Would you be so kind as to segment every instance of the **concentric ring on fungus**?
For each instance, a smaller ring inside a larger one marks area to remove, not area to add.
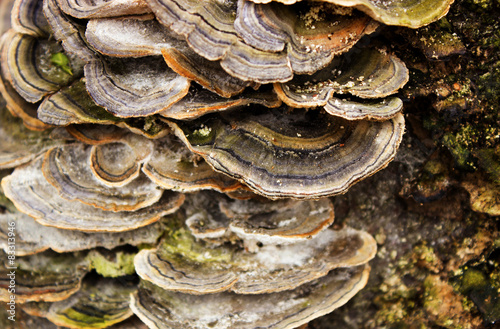
[[[256,107],[251,111],[225,113],[207,116],[193,121],[170,123],[173,129],[192,151],[202,156],[214,169],[243,182],[256,192],[269,198],[279,198],[288,197],[300,199],[311,198],[318,198],[345,192],[351,185],[385,167],[394,157],[404,132],[404,120],[402,115],[398,114],[391,119],[380,122],[362,120],[358,121],[349,121],[317,111],[307,111],[300,109],[289,110],[285,108],[275,109],[260,109]]]

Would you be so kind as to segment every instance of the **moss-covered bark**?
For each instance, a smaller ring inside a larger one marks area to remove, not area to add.
[[[377,37],[391,43],[393,49],[407,64],[411,73],[410,83],[403,90],[407,130],[397,158],[386,170],[350,189],[346,195],[335,198],[337,220],[367,230],[375,236],[379,245],[378,255],[372,263],[372,274],[367,287],[342,309],[309,324],[309,328],[494,328],[500,323],[500,222],[498,217],[500,208],[500,116],[500,2],[496,0],[458,0],[452,7],[449,14],[439,21],[419,30],[386,27]]]

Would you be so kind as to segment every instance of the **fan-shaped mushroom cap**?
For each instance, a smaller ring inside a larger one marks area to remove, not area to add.
[[[198,239],[217,239],[221,240],[230,238],[235,234],[244,241],[245,248],[249,251],[255,251],[255,244],[259,242],[265,244],[289,244],[294,243],[312,238],[331,225],[334,219],[333,205],[327,198],[315,201],[300,201],[287,199],[275,201],[266,200],[262,198],[243,200],[232,200],[208,191],[190,196],[187,203],[186,212],[187,216],[186,223],[192,234]]]
[[[72,54],[76,56],[85,62],[88,62],[96,58],[95,53],[88,47],[84,34],[84,26],[83,26],[72,20],[61,11],[56,1],[57,0],[43,0],[43,12],[49,23],[52,29],[54,38],[60,42],[67,53]]]
[[[85,65],[86,86],[89,93],[96,103],[114,115],[120,117],[130,117],[147,116],[161,111],[175,103],[188,93],[190,82],[187,78],[180,76],[169,68],[161,57],[152,57],[145,61],[138,59],[106,59],[92,61]]]
[[[165,289],[185,292],[193,294],[204,294],[228,290],[241,294],[259,294],[293,289],[305,283],[325,275],[334,268],[356,266],[367,262],[374,257],[376,250],[376,243],[369,234],[349,228],[338,231],[326,230],[318,234],[316,238],[285,246],[265,245],[259,249],[258,253],[250,253],[234,245],[223,245],[213,249],[207,248],[205,244],[197,241],[183,227],[166,238],[157,249],[142,250],[134,260],[136,271],[142,279],[150,281]]]
[[[41,252],[50,248],[59,253],[83,250],[99,247],[111,249],[124,244],[139,245],[145,243],[151,244],[156,242],[162,234],[164,230],[163,224],[159,222],[134,230],[126,232],[108,233],[88,233],[72,230],[67,230],[44,226],[38,223],[31,217],[22,213],[17,212],[13,213],[0,214],[0,246],[6,253],[8,250],[8,242],[7,238],[8,234],[9,222],[16,222],[16,256],[25,256]]]
[[[115,57],[139,57],[157,55],[161,55],[161,49],[167,48],[188,49],[189,47],[185,41],[169,29],[158,22],[153,15],[144,15],[140,16],[130,16],[101,19],[93,19],[88,22],[85,34],[87,40],[92,46],[95,49],[103,55]]]
[[[41,169],[43,156],[34,160],[29,164],[18,168],[9,176],[2,179],[2,187],[6,196],[14,203],[19,210],[33,217],[41,224],[66,229],[71,229],[92,232],[118,232],[132,230],[155,222],[165,215],[172,213],[178,209],[184,200],[184,195],[173,192],[166,191],[160,200],[154,205],[140,209],[134,212],[127,212],[123,211],[117,212],[104,211],[89,205],[84,204],[78,201],[69,201],[60,197],[56,188],[49,184],[43,175]]]
[[[130,299],[129,295],[137,290],[136,284],[122,280],[119,281],[106,278],[86,278],[82,284],[82,288],[76,293],[66,300],[53,303],[33,303],[25,306],[23,310],[30,314],[45,317],[55,324],[66,328],[85,329],[94,329],[105,328],[125,320],[133,314],[129,306]]]
[[[170,135],[155,141],[155,147],[152,156],[147,160],[142,169],[145,174],[158,185],[166,189],[184,192],[191,192],[204,189],[213,189],[222,192],[227,192],[236,190],[242,187],[241,183],[215,171],[202,159],[197,159],[197,156],[191,152],[178,140],[174,136]]]
[[[313,107],[326,105],[335,93],[341,94],[348,93],[363,98],[381,98],[395,93],[407,83],[409,75],[408,70],[402,61],[386,52],[374,49],[362,49],[360,53],[350,52],[335,60],[326,68],[310,76],[296,76],[293,80],[283,84],[275,84],[275,89],[279,97],[287,104],[294,107]]]
[[[83,254],[57,254],[53,252],[45,252],[34,256],[29,256],[16,258],[15,284],[16,302],[23,303],[30,301],[57,301],[65,299],[79,290],[83,276],[90,270],[90,263],[85,259]],[[11,293],[9,287],[11,279],[8,274],[12,269],[2,264],[0,271],[0,300],[6,302],[10,300]]]
[[[237,17],[234,24],[237,33],[247,44],[264,51],[277,52],[285,51],[293,71],[297,74],[311,74],[324,67],[332,60],[334,56],[350,49],[362,36],[373,32],[378,25],[368,17],[362,14],[346,15],[339,15],[329,8],[315,2],[308,2],[306,6],[288,6],[276,3],[264,5],[245,0],[238,0]],[[311,23],[308,11],[314,12],[315,19]]]
[[[48,36],[51,32],[50,27],[41,9],[42,5],[42,1],[36,0],[16,0],[11,13],[12,28],[19,33],[28,34],[35,37],[43,37]]]
[[[395,1],[395,0],[382,1],[376,0],[320,0],[322,1],[342,6],[357,8],[371,16],[371,17],[388,25],[394,25],[405,26],[413,28],[417,28],[431,23],[438,20],[446,14],[454,0],[420,0],[416,1],[402,0]],[[293,4],[302,0],[250,0],[257,3],[268,3],[272,1],[277,1],[286,4]]]
[[[57,42],[41,39],[37,39],[28,35],[16,33],[12,30],[3,35],[4,43],[2,51],[2,72],[19,94],[26,100],[33,103],[38,101],[43,97],[56,91],[72,82],[75,78],[83,72],[83,64],[78,58],[70,56],[72,74],[64,70],[60,67],[51,63],[51,56],[55,54],[62,53],[62,48]]]
[[[161,189],[144,175],[139,176],[128,184],[119,188],[115,187],[109,187],[101,183],[94,175],[90,167],[91,146],[87,146],[83,144],[72,144],[65,146],[54,148],[46,152],[42,167],[42,171],[47,181],[58,190],[60,196],[68,200],[75,200],[109,211],[132,211],[149,206],[157,202],[162,196],[163,190]]]
[[[21,97],[8,81],[7,81],[0,69],[0,93],[3,98],[6,102],[7,108],[13,115],[22,119],[25,126],[31,130],[35,130],[39,131],[47,129],[52,126],[40,121],[37,117],[37,111],[38,105],[28,103],[25,99]],[[3,37],[0,41],[0,53],[3,46]]]
[[[64,140],[51,140],[49,131],[45,131],[39,132],[30,130],[23,126],[23,122],[18,119],[11,116],[6,109],[0,107],[0,168],[13,168],[21,164],[28,162],[41,152],[57,145],[64,143]]]
[[[151,155],[155,146],[152,141],[143,137],[132,134],[127,134],[123,140],[106,144],[100,144],[92,146],[90,153],[90,168],[97,179],[103,184],[112,187],[119,187],[128,184],[139,176],[142,163],[144,163]]]
[[[268,213],[254,214],[247,219],[239,217],[236,217],[231,221],[229,229],[242,239],[246,241],[256,241],[266,244],[286,244],[312,238],[328,227],[333,222],[334,218],[333,207],[330,201],[326,199],[322,199],[317,201],[296,201],[293,206],[280,208]],[[235,200],[233,204],[248,205],[255,205],[255,200]]]
[[[347,120],[360,120],[364,119],[375,120],[386,120],[393,117],[402,110],[403,104],[402,100],[397,97],[390,97],[379,100],[361,100],[353,101],[355,100],[342,99],[331,97],[324,107],[325,111],[330,114],[336,116],[341,117]]]
[[[242,94],[229,98],[224,98],[213,93],[208,90],[193,85],[186,96],[165,110],[159,113],[163,116],[171,119],[186,120],[197,118],[208,113],[228,110],[252,104],[259,104],[271,108],[280,107],[281,101],[277,96],[275,92],[266,87],[262,87],[257,90],[246,89]]]
[[[307,111],[296,109],[288,114],[286,109],[260,111],[255,107],[252,112],[211,115],[189,122],[171,123],[177,134],[192,151],[204,157],[207,162],[217,170],[243,182],[256,192],[270,198],[290,197],[295,198],[316,198],[345,192],[351,185],[385,167],[394,157],[404,131],[404,120],[401,114],[385,122],[362,121],[348,121],[316,111]]]
[[[150,12],[148,7],[144,0],[96,0],[98,1],[90,0],[57,0],[58,4],[62,11],[71,16],[78,18],[91,18],[112,17],[132,15],[142,14]]]
[[[170,328],[186,329],[195,328],[202,328],[227,329],[231,328],[250,329],[257,328],[288,329],[295,328],[316,318],[326,314],[343,305],[359,291],[363,288],[367,281],[369,272],[369,266],[362,266],[353,268],[334,270],[329,275],[293,290],[261,295],[240,295],[228,292],[199,296],[167,291],[143,281],[137,293],[132,295],[130,306],[135,314],[151,328],[165,329]]]

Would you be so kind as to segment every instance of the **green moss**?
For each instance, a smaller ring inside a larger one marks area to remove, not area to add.
[[[470,268],[464,271],[462,279],[458,288],[461,293],[466,294],[473,289],[484,287],[487,283],[487,279],[485,275],[481,271]]]
[[[462,268],[462,272],[453,278],[455,289],[467,297],[467,301],[470,305],[471,301],[482,315],[484,320],[488,323],[493,323],[500,320],[500,265],[498,257],[498,249],[493,249],[489,256],[481,258]]]
[[[116,277],[135,274],[134,261],[135,254],[125,253],[121,251],[117,252],[111,256],[102,254],[97,251],[92,251],[87,257],[91,264],[91,267],[96,270],[97,273],[105,277]]]
[[[479,77],[478,84],[479,89],[483,98],[493,104],[500,102],[500,62],[498,62],[486,72]],[[494,46],[500,48],[500,37],[494,41],[499,44]]]
[[[159,249],[159,253],[177,256],[181,258],[200,263],[223,262],[228,262],[232,259],[232,254],[228,249],[222,248],[210,249],[201,242],[197,242],[193,236],[184,228],[180,228],[170,233],[166,238]]]
[[[466,124],[457,131],[448,133],[443,136],[442,143],[445,147],[449,149],[456,161],[457,165],[463,168],[476,169],[475,161],[472,155],[474,151],[480,148],[495,146],[498,142],[500,134],[500,128],[496,126],[489,126],[484,127],[479,125]]]
[[[479,160],[479,164],[482,169],[489,175],[489,177],[495,184],[500,185],[500,145],[495,148],[488,148],[477,150],[474,154]]]

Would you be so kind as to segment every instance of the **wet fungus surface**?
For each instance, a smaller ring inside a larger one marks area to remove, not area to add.
[[[10,205],[0,206],[0,247],[9,255],[9,225],[17,225],[16,255],[20,261],[18,286],[20,307],[30,316],[45,318],[56,325],[72,328],[103,328],[127,321],[152,328],[296,328],[345,304],[366,284],[377,246],[374,238],[366,232],[343,225],[333,227],[334,211],[331,196],[344,193],[354,184],[386,167],[394,158],[406,128],[398,91],[409,79],[409,70],[385,45],[362,43],[383,24],[419,27],[444,16],[451,1],[386,1],[271,1],[119,0],[99,1],[49,0],[4,0],[12,5],[12,22],[2,28],[0,90],[3,99],[0,116],[0,167],[2,171],[1,193]],[[8,300],[7,283],[0,280],[0,299]]]

